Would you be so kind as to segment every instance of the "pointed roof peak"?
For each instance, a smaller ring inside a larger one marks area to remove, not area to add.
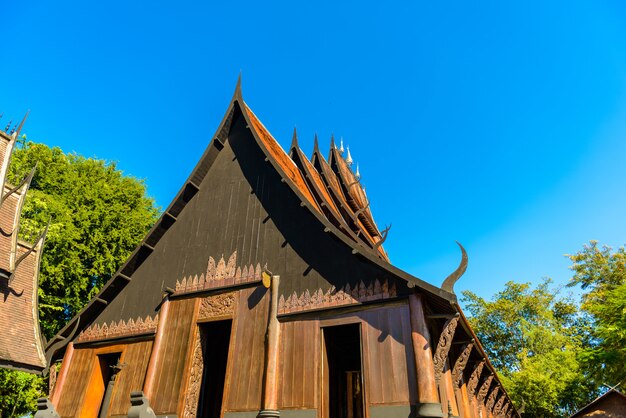
[[[315,133],[314,138],[314,153],[318,153],[319,151],[319,146],[318,137],[317,133]]]
[[[18,137],[29,115],[30,111],[30,108],[26,113],[16,130],[14,134],[14,137]]]
[[[298,148],[298,145],[297,130],[295,126],[294,127],[292,138],[291,149],[296,148]]]
[[[242,90],[241,83],[242,85],[242,72],[240,71],[237,82],[235,90],[233,97],[233,100],[238,100],[243,101]]]

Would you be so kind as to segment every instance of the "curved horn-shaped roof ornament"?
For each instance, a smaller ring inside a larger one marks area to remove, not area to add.
[[[467,268],[468,261],[468,257],[466,252],[463,246],[457,241],[456,242],[460,248],[462,253],[462,258],[460,263],[456,270],[447,277],[442,284],[441,289],[450,293],[454,293],[453,289],[454,285],[458,280],[465,272]]]

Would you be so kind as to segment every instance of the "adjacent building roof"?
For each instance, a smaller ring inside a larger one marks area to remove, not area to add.
[[[19,125],[10,129],[10,123],[4,131],[0,131],[0,283],[0,355],[0,366],[19,370],[38,373],[43,371],[47,364],[44,354],[44,342],[40,330],[38,316],[38,284],[40,259],[45,233],[41,234],[32,244],[18,240],[21,211],[30,182],[34,174],[34,168],[18,186],[12,186],[5,183],[13,148],[26,118]]]
[[[626,418],[626,396],[612,387],[611,389],[569,417],[572,418],[587,417],[600,418]]]

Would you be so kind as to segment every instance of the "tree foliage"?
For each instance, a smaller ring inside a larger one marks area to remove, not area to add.
[[[7,181],[16,185],[37,163],[37,168],[24,205],[20,227],[20,237],[27,240],[36,235],[50,222],[40,267],[39,314],[43,334],[49,339],[96,294],[133,250],[157,218],[158,212],[153,200],[147,197],[144,183],[138,179],[125,175],[111,162],[64,153],[61,149],[31,142],[23,141],[13,154]],[[0,369],[0,417],[21,415],[35,409],[37,397],[45,395],[46,385],[41,377]]]
[[[15,150],[11,160],[9,182],[16,183],[37,164],[37,168],[23,209],[19,233],[24,237],[34,236],[50,222],[41,264],[40,277],[40,318],[43,331],[47,338],[51,337],[95,295],[129,255],[155,221],[158,213],[153,200],[145,196],[145,186],[142,181],[125,175],[112,163],[97,159],[62,153],[61,149],[26,141],[22,146]]]
[[[534,288],[528,283],[507,282],[503,290],[495,294],[492,300],[488,301],[469,291],[463,292],[463,300],[471,316],[470,321],[473,327],[499,374],[502,382],[518,408],[523,406],[526,416],[537,417],[557,417],[570,415],[595,395],[595,386],[585,376],[580,357],[584,344],[584,339],[578,331],[585,321],[578,314],[577,304],[569,298],[561,296],[559,290],[551,287],[551,281],[546,279]]]
[[[581,251],[568,257],[574,262],[571,268],[574,273],[569,285],[574,286],[580,285],[584,292],[582,296],[582,310],[588,317],[591,325],[587,330],[589,343],[583,354],[583,361],[590,375],[600,382],[608,386],[619,386],[622,390],[626,388],[626,322],[626,251],[623,246],[614,251],[609,247],[605,246],[599,247],[597,242],[591,241],[589,245],[585,245]]]

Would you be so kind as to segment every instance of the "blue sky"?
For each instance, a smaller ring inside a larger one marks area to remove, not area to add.
[[[590,238],[616,247],[626,242],[626,96],[626,10],[620,1],[430,2],[189,2],[61,2],[2,2],[0,33],[0,110],[2,127],[32,109],[25,132],[30,139],[84,155],[116,161],[126,173],[146,180],[149,192],[162,207],[167,206],[207,145],[225,111],[239,73],[243,72],[243,97],[283,146],[289,146],[293,127],[297,126],[302,148],[310,154],[315,131],[326,148],[331,134],[344,138],[360,168],[378,225],[394,223],[385,247],[395,265],[438,286],[461,258],[454,241],[459,240],[468,250],[471,265],[456,290],[470,289],[487,298],[509,280],[538,281],[546,275],[563,284],[569,277],[567,254],[578,251]]]

